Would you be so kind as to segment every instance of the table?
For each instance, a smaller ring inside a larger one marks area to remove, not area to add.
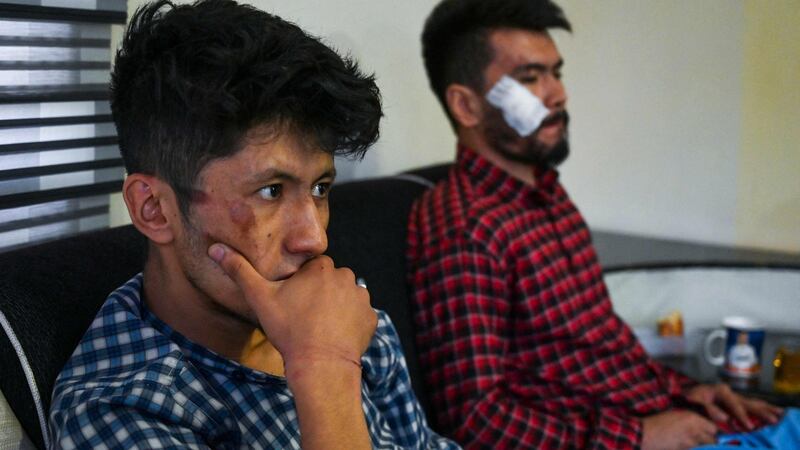
[[[761,398],[779,406],[788,407],[800,407],[800,394],[785,394],[775,392],[772,387],[774,372],[772,360],[782,339],[790,337],[800,337],[800,333],[788,331],[767,330],[761,356],[762,369],[759,379],[751,383],[743,383],[737,380],[728,380],[721,376],[718,368],[706,362],[702,355],[702,345],[699,352],[680,355],[666,355],[656,356],[655,359],[664,364],[683,373],[699,382],[706,383],[726,382],[735,390],[746,395]]]

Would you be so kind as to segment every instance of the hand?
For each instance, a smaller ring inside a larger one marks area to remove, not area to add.
[[[692,448],[704,444],[712,444],[716,442],[715,438],[717,430],[716,426],[709,420],[694,412],[676,409],[653,415],[642,419],[643,427],[642,450],[680,450]]]
[[[321,364],[342,363],[347,367],[358,368],[361,356],[368,346],[377,324],[377,317],[369,302],[369,295],[367,290],[355,284],[354,274],[347,268],[335,268],[331,259],[326,256],[318,256],[306,262],[299,270],[286,280],[275,282],[265,280],[244,257],[229,247],[222,244],[214,244],[209,249],[209,255],[241,289],[246,300],[255,313],[267,337],[283,357],[287,376],[291,382],[292,374],[303,373],[303,368]]]
[[[728,422],[731,413],[747,430],[752,430],[754,426],[750,418],[751,415],[765,421],[769,424],[777,423],[783,413],[782,409],[759,399],[747,398],[735,393],[727,384],[716,384],[712,385],[698,385],[689,390],[685,397],[705,407],[709,417],[718,422]]]

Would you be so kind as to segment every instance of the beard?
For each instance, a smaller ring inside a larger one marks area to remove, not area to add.
[[[223,298],[233,298],[241,296],[241,292],[234,282],[221,269],[211,262],[207,254],[208,247],[214,242],[222,242],[222,240],[214,238],[206,234],[196,217],[190,217],[183,222],[185,233],[177,244],[179,249],[179,255],[186,279],[196,291],[206,298],[205,306],[220,315],[252,326],[261,329],[261,325],[254,311],[248,308],[234,308],[235,302],[229,305]],[[242,298],[241,304],[246,305],[246,303]]]
[[[494,107],[486,102],[483,109],[487,112],[484,122],[484,134],[488,143],[499,155],[508,160],[539,167],[543,169],[554,168],[566,160],[569,154],[568,130],[569,116],[567,111],[559,111],[547,117],[535,132],[526,137],[522,137],[512,128],[506,122],[500,109]],[[538,138],[539,130],[544,126],[558,121],[563,121],[564,127],[564,132],[560,140],[554,145],[543,144]]]

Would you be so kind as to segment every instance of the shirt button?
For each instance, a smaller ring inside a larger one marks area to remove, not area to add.
[[[237,381],[242,381],[245,379],[245,375],[241,370],[237,369],[231,372],[231,378]]]

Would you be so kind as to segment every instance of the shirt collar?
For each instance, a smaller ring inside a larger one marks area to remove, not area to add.
[[[505,201],[512,201],[519,200],[540,203],[552,203],[559,176],[558,171],[552,168],[543,169],[538,167],[532,168],[537,184],[532,186],[521,181],[465,145],[459,144],[456,164],[459,169],[467,173],[470,177],[472,185],[482,194],[496,196]]]
[[[149,311],[143,297],[144,290],[142,286],[139,295],[139,306],[142,321],[156,329],[181,349],[185,356],[197,366],[201,366],[209,371],[223,374],[237,381],[247,380],[259,383],[271,382],[276,383],[285,383],[285,378],[279,377],[246,367],[238,362],[228,359],[205,347],[194,342],[187,338]]]

